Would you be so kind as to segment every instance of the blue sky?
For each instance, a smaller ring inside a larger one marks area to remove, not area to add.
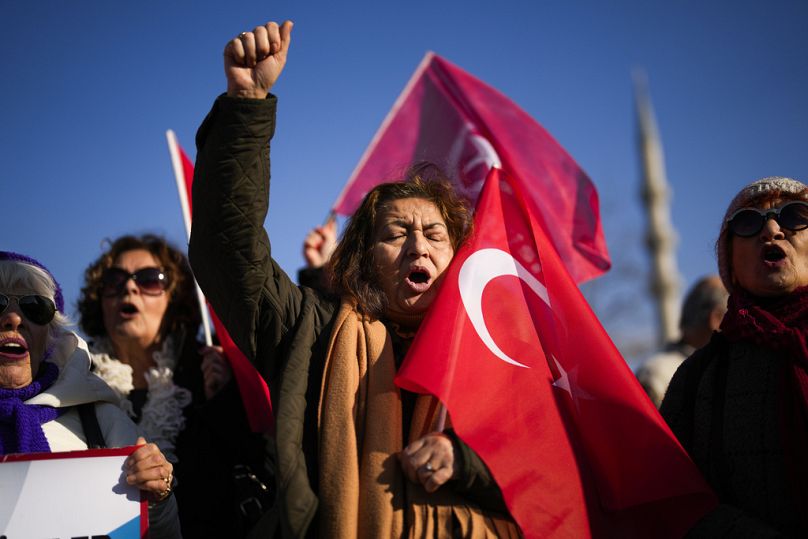
[[[586,290],[614,339],[630,355],[653,339],[652,313],[646,298],[647,261],[643,251],[644,221],[639,204],[639,174],[630,72],[635,65],[647,70],[674,194],[672,216],[679,235],[678,259],[685,286],[715,268],[712,247],[725,206],[741,185],[773,173],[808,180],[808,3],[800,0],[746,1],[542,1],[274,2],[130,2],[4,1],[1,28],[4,115],[0,127],[0,187],[4,201],[5,232],[0,247],[31,254],[49,266],[62,284],[72,312],[85,266],[101,253],[101,241],[129,232],[157,232],[184,246],[185,237],[163,132],[171,127],[192,156],[194,132],[224,84],[220,55],[226,40],[265,21],[292,18],[296,24],[287,68],[274,91],[279,97],[278,129],[273,145],[272,197],[268,222],[275,258],[291,273],[301,264],[300,244],[308,228],[322,221],[375,131],[425,52],[431,49],[505,93],[543,124],[587,171],[600,191],[604,225],[616,270]]]

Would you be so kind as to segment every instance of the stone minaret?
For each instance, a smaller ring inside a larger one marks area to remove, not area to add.
[[[655,116],[649,96],[647,78],[643,71],[635,70],[633,74],[638,125],[638,142],[642,171],[642,182],[641,195],[647,217],[646,243],[651,262],[650,290],[656,307],[658,318],[658,339],[660,344],[679,339],[678,323],[679,319],[680,281],[675,252],[677,237],[670,218],[671,191],[667,181],[664,162],[664,157]]]

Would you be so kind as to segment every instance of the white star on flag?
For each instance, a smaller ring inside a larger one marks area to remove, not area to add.
[[[575,384],[575,379],[574,375],[578,368],[576,365],[569,373],[563,368],[561,364],[554,356],[550,355],[551,358],[559,372],[559,377],[551,385],[555,387],[567,392],[578,410],[579,406],[578,399],[593,400],[594,398],[591,394],[583,390]],[[571,375],[573,375],[571,380]]]

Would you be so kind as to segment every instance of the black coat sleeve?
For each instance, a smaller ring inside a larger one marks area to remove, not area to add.
[[[279,346],[300,313],[302,294],[272,258],[269,238],[263,226],[268,211],[270,170],[269,145],[275,126],[276,97],[269,95],[266,100],[240,99],[220,95],[197,133],[197,156],[193,188],[193,223],[189,249],[189,256],[194,273],[201,287],[235,342],[250,360],[255,362],[257,357],[274,357],[272,351]],[[269,361],[269,365],[256,365],[265,377],[270,380],[281,367]]]

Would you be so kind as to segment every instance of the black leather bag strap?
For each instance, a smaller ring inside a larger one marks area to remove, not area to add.
[[[106,444],[95,412],[95,402],[79,404],[77,407],[83,430],[87,443],[88,449],[94,449],[105,448]]]

